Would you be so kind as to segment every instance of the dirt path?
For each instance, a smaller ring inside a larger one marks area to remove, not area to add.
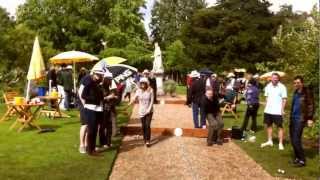
[[[215,145],[211,147],[206,146],[206,139],[202,138],[182,137],[166,137],[153,135],[153,144],[151,148],[147,148],[143,145],[142,136],[127,136],[123,139],[123,143],[113,169],[110,179],[115,180],[148,179],[152,180],[175,179],[191,180],[208,179],[274,179],[267,172],[236,145],[232,142],[226,143],[221,146]],[[152,123],[152,127],[175,127],[192,128],[191,109],[184,105],[180,104],[171,105],[168,104],[155,106],[154,118]],[[136,117],[136,106],[129,124],[134,125],[140,124]]]

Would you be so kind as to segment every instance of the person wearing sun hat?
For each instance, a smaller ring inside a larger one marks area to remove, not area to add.
[[[81,123],[82,125],[80,129],[80,147],[79,149],[80,153],[86,153],[86,152],[90,155],[95,156],[99,154],[95,151],[98,122],[102,117],[103,108],[102,105],[103,93],[99,85],[102,82],[105,71],[103,68],[96,68],[92,69],[91,73],[82,78],[78,92],[81,103],[83,107],[81,110]]]
[[[192,107],[192,112],[194,124],[195,129],[196,128],[206,128],[206,119],[204,112],[200,106],[201,100],[205,93],[205,89],[206,89],[204,80],[200,78],[200,74],[199,73],[195,71],[194,73],[191,73],[191,77],[193,77],[190,89],[188,93],[187,100],[187,105],[190,107]],[[199,113],[200,115],[200,123],[199,120]]]
[[[193,70],[192,72],[191,70],[191,73],[187,75],[186,80],[186,86],[187,84],[186,92],[187,90],[186,94],[188,95],[189,94],[192,83],[195,79],[200,77],[200,73],[197,72],[197,70]],[[189,103],[188,102],[188,97],[187,95],[186,105],[191,104]]]
[[[148,79],[144,77],[140,79],[140,86],[136,93],[129,104],[130,105],[134,103],[137,98],[139,102],[139,116],[141,121],[143,133],[144,142],[147,147],[150,147],[151,133],[151,122],[153,114],[153,106],[154,102],[153,93],[154,93],[152,88],[150,87]]]

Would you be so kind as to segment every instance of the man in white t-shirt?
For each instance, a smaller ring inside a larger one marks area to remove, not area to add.
[[[272,135],[272,125],[273,123],[277,125],[278,129],[279,143],[279,150],[284,150],[283,141],[284,134],[283,125],[283,121],[284,111],[287,99],[287,91],[285,86],[280,82],[279,83],[280,78],[279,74],[275,73],[273,73],[271,78],[271,82],[265,87],[265,90],[266,104],[264,112],[264,123],[265,123],[267,127],[268,141],[264,143],[260,144],[262,148],[268,146],[273,146]]]

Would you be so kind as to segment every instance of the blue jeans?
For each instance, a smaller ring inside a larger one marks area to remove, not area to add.
[[[192,109],[193,115],[194,127],[197,128],[201,128],[201,127],[206,125],[206,116],[204,112],[200,107],[200,104],[196,103],[192,103]],[[200,115],[200,126],[199,123],[199,113]]]
[[[295,119],[291,119],[291,121],[290,126],[289,126],[291,143],[294,151],[295,158],[301,161],[304,161],[305,163],[305,156],[302,144],[302,138],[303,130],[305,126],[305,123],[300,121],[300,118],[299,120]]]
[[[65,95],[64,106],[66,110],[69,110],[70,108],[71,99],[71,95],[72,91],[70,90],[65,90]]]

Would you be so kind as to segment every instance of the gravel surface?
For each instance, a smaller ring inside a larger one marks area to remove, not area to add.
[[[221,146],[215,145],[210,147],[206,146],[206,138],[178,137],[152,136],[153,144],[150,148],[145,147],[141,136],[126,136],[123,140],[122,145],[111,174],[110,179],[115,180],[156,180],[177,179],[182,180],[223,179],[227,180],[236,179],[260,179],[275,179],[270,175],[233,142],[226,143]],[[155,105],[153,118],[151,127],[172,128],[180,127],[181,128],[193,128],[192,115],[191,108],[181,104],[161,104]],[[137,115],[137,104],[133,110],[129,126],[140,126],[140,122]]]
[[[244,152],[236,145],[232,142],[226,143],[221,146],[217,145],[214,145],[210,147],[206,146],[206,140],[201,138],[179,137],[153,137],[153,144],[150,148],[144,147],[141,136],[127,136],[124,139],[117,159],[114,166],[110,179],[118,180],[139,179],[161,180],[166,179],[184,179],[182,180],[214,179],[274,179]]]

